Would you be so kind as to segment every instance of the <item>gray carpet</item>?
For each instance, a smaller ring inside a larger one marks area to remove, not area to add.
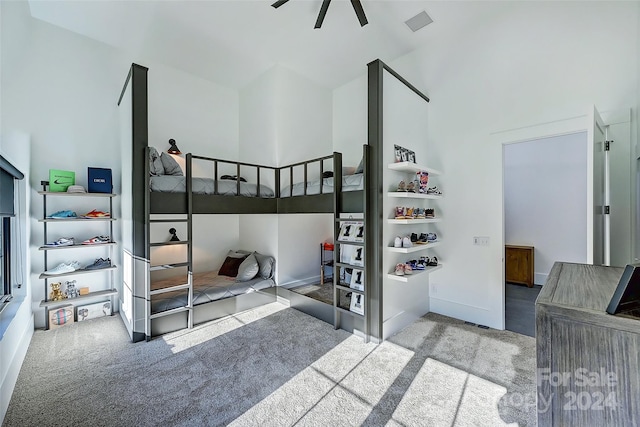
[[[466,426],[535,425],[535,344],[532,338],[508,332],[480,329],[439,315],[429,314],[381,345],[365,344],[358,338],[277,302],[234,316],[163,336],[148,343],[131,344],[119,317],[109,317],[75,324],[53,331],[36,331],[23,366],[3,426],[89,425],[94,426],[200,426],[204,425],[265,426],[307,425],[312,426]]]
[[[531,289],[524,285],[506,283],[505,288],[505,329],[528,336],[535,337],[535,301],[543,286],[534,285]]]

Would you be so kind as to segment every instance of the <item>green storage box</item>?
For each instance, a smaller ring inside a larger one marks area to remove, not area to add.
[[[49,172],[49,192],[66,192],[68,187],[71,185],[75,185],[75,172],[69,171],[50,169]]]

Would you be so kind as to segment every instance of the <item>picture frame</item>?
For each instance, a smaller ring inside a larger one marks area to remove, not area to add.
[[[402,148],[401,155],[401,161],[403,162],[407,162],[408,160],[408,150],[404,148]]]
[[[77,308],[78,323],[79,322],[97,318],[102,317],[110,316],[112,313],[111,303],[112,302],[108,301],[101,302],[79,306]]]
[[[355,221],[345,221],[341,223],[341,225],[338,240],[341,241],[351,242],[356,241],[358,232],[358,225],[362,223]]]
[[[349,288],[359,291],[364,291],[365,281],[365,274],[364,270],[357,269],[353,269],[351,276],[350,284]]]
[[[394,158],[396,163],[402,161],[402,152],[403,148],[402,147],[398,145],[394,145]]]
[[[74,312],[72,304],[68,304],[49,310],[48,314],[49,322],[49,329],[56,329],[64,326],[69,325],[74,323]]]
[[[407,150],[407,161],[412,163],[416,163],[416,159],[415,152],[411,150]]]
[[[354,248],[354,250],[351,257],[350,264],[354,266],[360,267],[364,267],[364,247],[359,246]]]
[[[351,311],[358,314],[363,315],[364,315],[364,303],[365,303],[363,294],[353,292],[351,297],[350,310]]]

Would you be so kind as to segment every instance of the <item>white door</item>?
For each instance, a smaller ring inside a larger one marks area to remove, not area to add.
[[[605,213],[605,207],[608,196],[607,185],[607,165],[605,151],[606,129],[603,120],[594,106],[589,131],[589,139],[591,156],[588,156],[588,180],[592,186],[591,197],[588,196],[588,214],[587,227],[592,228],[586,232],[593,237],[591,245],[588,238],[587,258],[588,262],[597,265],[608,265],[610,256],[609,237],[610,233],[609,226]],[[593,180],[589,179],[590,174]],[[590,221],[588,216],[592,217]]]

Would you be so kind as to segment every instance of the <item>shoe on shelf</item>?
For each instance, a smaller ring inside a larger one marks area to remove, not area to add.
[[[49,219],[60,219],[75,218],[78,216],[75,212],[67,210],[62,210],[56,212],[52,214],[47,217]]]
[[[429,233],[427,233],[426,237],[427,241],[432,242],[437,240],[437,235],[435,233],[431,232]]]
[[[407,192],[406,185],[405,181],[400,181],[397,188],[397,192]]]
[[[405,208],[403,207],[397,207],[395,209],[396,211],[395,215],[395,219],[405,219]]]
[[[433,208],[427,209],[425,209],[425,218],[435,218],[435,213]]]
[[[406,186],[406,191],[408,192],[415,193],[415,183],[412,181],[410,181]]]
[[[407,248],[409,248],[413,246],[411,241],[410,238],[411,237],[405,236],[402,241],[402,247]]]
[[[80,264],[76,261],[71,261],[69,262],[64,262],[60,264],[54,268],[50,270],[43,272],[48,275],[57,275],[70,273],[80,269]]]
[[[416,243],[418,241],[418,237],[416,233],[412,233],[410,236],[410,240],[412,243]]]
[[[81,243],[84,245],[88,245],[101,244],[110,243],[110,237],[108,236],[95,236],[95,237],[85,240]]]
[[[86,267],[85,266],[85,270],[93,270],[107,268],[111,267],[111,261],[108,257],[107,259],[98,258],[91,264]]]
[[[50,247],[54,247],[71,246],[75,244],[75,242],[74,237],[62,237],[57,240],[53,242],[45,243],[44,247],[45,246]]]
[[[415,218],[418,219],[425,219],[425,209],[423,208],[416,208],[414,212],[415,214]]]
[[[442,195],[442,193],[438,188],[434,186],[435,187],[428,188],[426,192],[427,194],[438,195]]]
[[[397,248],[401,248],[402,246],[402,239],[398,236],[396,236],[394,240],[394,247]]]
[[[420,244],[424,244],[428,243],[427,238],[427,237],[426,233],[421,233],[416,243]]]
[[[410,275],[414,272],[413,271],[412,267],[408,264],[404,264],[404,274],[406,275]]]
[[[395,274],[399,276],[403,276],[405,274],[404,265],[405,264],[397,264],[395,268]]]
[[[414,219],[414,211],[416,210],[412,207],[413,208],[406,208],[405,214],[405,218],[408,219]]]
[[[435,257],[430,258],[427,263],[428,266],[436,266],[438,265],[438,261],[437,257],[433,256]]]
[[[94,210],[91,211],[83,215],[82,214],[82,218],[109,218],[111,214],[100,211],[94,209]]]

